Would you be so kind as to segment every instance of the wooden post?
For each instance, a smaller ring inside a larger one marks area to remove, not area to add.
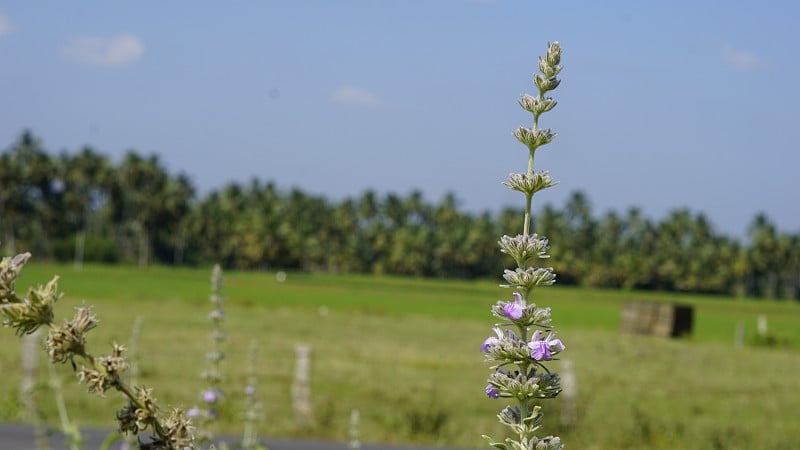
[[[563,390],[560,395],[562,399],[561,424],[566,427],[570,427],[575,425],[577,421],[577,381],[574,369],[574,363],[570,360],[562,360],[562,369],[560,374],[561,378],[561,383]]]
[[[310,361],[311,345],[299,344],[295,346],[296,356],[295,378],[292,387],[292,396],[293,408],[299,423],[307,423],[311,421],[312,410],[310,400],[311,393],[310,386]]]
[[[737,325],[736,330],[734,346],[738,349],[744,347],[745,335],[745,327],[744,323],[740,322]]]
[[[767,317],[764,315],[759,315],[757,318],[757,329],[759,336],[764,337],[768,334],[768,328]]]
[[[28,420],[34,420],[36,417],[34,394],[38,369],[38,353],[41,342],[40,337],[40,330],[34,333],[22,335],[21,344],[21,364],[22,374],[19,387],[21,402],[25,407],[25,412]]]

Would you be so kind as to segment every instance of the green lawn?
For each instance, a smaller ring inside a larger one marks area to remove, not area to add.
[[[267,413],[259,433],[273,437],[297,436],[346,440],[350,410],[360,411],[363,441],[486,448],[479,435],[503,436],[494,416],[505,403],[485,398],[483,388],[489,371],[477,349],[492,327],[489,305],[510,294],[490,281],[473,282],[386,277],[289,274],[285,283],[277,283],[274,273],[232,272],[225,274],[227,349],[227,398],[218,432],[240,433],[239,413],[249,341],[259,342],[259,392]],[[794,417],[800,406],[800,304],[668,294],[554,287],[537,290],[539,302],[552,307],[554,320],[567,347],[562,356],[575,362],[578,384],[578,423],[570,428],[559,423],[560,399],[545,405],[545,433],[559,434],[574,449],[661,448],[711,449],[794,448],[800,437]],[[189,269],[88,266],[78,273],[69,266],[39,264],[31,260],[17,286],[19,290],[32,283],[43,283],[59,273],[64,296],[57,315],[65,319],[82,300],[93,305],[102,324],[90,333],[90,349],[97,354],[106,352],[111,341],[127,342],[134,317],[144,317],[141,351],[142,382],[152,387],[163,405],[192,405],[204,384],[199,376],[209,340],[210,268]],[[695,332],[691,339],[672,340],[619,335],[620,307],[630,299],[685,302],[695,306]],[[294,364],[294,346],[300,342],[312,345],[312,393],[316,422],[309,427],[295,424],[290,405],[290,389]],[[16,399],[19,379],[19,344],[11,329],[0,331],[0,421],[23,421]],[[88,396],[71,379],[71,368],[62,365],[58,371],[67,379],[64,390],[72,415],[83,424],[113,426],[113,412],[122,404],[114,394],[103,400]],[[788,343],[784,347],[733,347],[736,325],[743,322],[752,339],[758,314],[767,315],[771,332]],[[55,407],[45,388],[39,394],[40,406],[49,421],[56,422]]]

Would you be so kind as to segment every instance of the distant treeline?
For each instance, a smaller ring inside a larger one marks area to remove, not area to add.
[[[0,155],[0,236],[6,252],[31,251],[39,258],[62,261],[121,262],[202,265],[217,263],[236,269],[294,269],[312,271],[377,273],[460,278],[497,277],[502,268],[512,266],[496,245],[499,235],[520,233],[522,212],[511,208],[496,214],[472,214],[459,210],[455,196],[450,193],[437,203],[428,203],[417,190],[405,196],[390,194],[381,197],[372,191],[337,202],[296,189],[284,190],[255,179],[247,184],[231,183],[200,198],[187,175],[168,173],[157,156],[128,152],[118,165],[88,146],[77,152],[50,155],[28,131]],[[551,205],[536,208],[533,229],[551,239],[551,260],[543,262],[554,267],[562,284],[717,293],[774,298],[800,299],[800,234],[781,234],[765,215],[757,215],[750,226],[746,244],[715,232],[703,214],[677,209],[660,222],[653,222],[634,207],[624,213],[610,212],[596,218],[584,193],[574,192],[561,210]]]

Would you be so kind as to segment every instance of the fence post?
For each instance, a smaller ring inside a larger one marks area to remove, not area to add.
[[[760,337],[765,337],[768,333],[768,328],[767,317],[764,315],[759,315],[757,318],[757,330]]]
[[[570,360],[562,360],[561,381],[563,389],[560,396],[563,400],[561,414],[561,422],[563,426],[568,427],[575,425],[577,421],[577,390],[578,388],[576,375],[574,369],[574,363]]]
[[[745,327],[744,323],[740,322],[737,325],[736,329],[734,346],[738,349],[744,347],[745,335]]]
[[[295,376],[292,391],[293,408],[295,412],[298,423],[307,423],[311,420],[310,387],[310,360],[311,346],[304,344],[295,345],[296,359]]]

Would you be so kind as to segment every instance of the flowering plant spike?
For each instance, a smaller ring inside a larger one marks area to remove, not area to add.
[[[194,406],[187,411],[187,415],[196,422],[195,437],[199,444],[204,445],[212,442],[214,438],[212,427],[219,414],[217,408],[224,399],[224,394],[220,386],[224,378],[221,369],[221,364],[225,357],[222,346],[227,337],[222,325],[225,318],[225,313],[222,305],[226,298],[222,295],[223,285],[223,273],[219,264],[214,264],[210,280],[212,292],[209,299],[213,306],[208,315],[212,330],[209,337],[212,344],[210,351],[206,353],[207,368],[201,372],[201,377],[207,382],[207,386],[199,396],[204,406]]]
[[[493,447],[504,450],[560,450],[564,448],[558,436],[537,437],[536,432],[541,428],[542,414],[541,400],[556,397],[561,391],[560,378],[558,374],[549,370],[547,366],[566,347],[552,329],[550,308],[537,306],[533,299],[533,292],[536,287],[554,284],[556,276],[551,267],[537,267],[535,263],[548,258],[549,243],[546,238],[530,231],[532,197],[535,193],[556,184],[547,171],[534,172],[534,157],[538,148],[551,142],[557,136],[552,130],[539,128],[540,115],[556,107],[556,101],[544,95],[561,84],[557,77],[562,68],[560,64],[561,49],[557,41],[549,44],[546,55],[539,58],[539,73],[534,75],[533,82],[538,89],[538,96],[523,94],[519,101],[520,106],[534,115],[532,128],[519,127],[512,134],[529,149],[527,173],[512,173],[504,184],[511,189],[523,193],[525,197],[525,211],[522,234],[515,236],[502,236],[498,243],[502,252],[512,257],[517,267],[513,270],[505,270],[503,277],[506,283],[500,286],[513,289],[511,301],[501,300],[491,307],[492,315],[500,321],[493,328],[493,335],[487,338],[480,347],[493,371],[485,388],[486,395],[493,399],[505,398],[517,401],[515,405],[506,406],[497,416],[502,424],[510,428],[516,439],[506,438],[502,443],[483,435]]]

